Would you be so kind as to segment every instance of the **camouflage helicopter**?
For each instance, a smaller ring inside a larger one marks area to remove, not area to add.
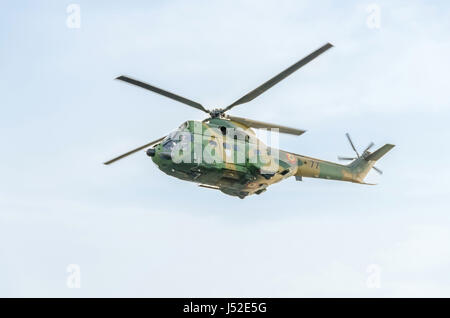
[[[252,128],[273,130],[277,132],[299,136],[306,131],[298,129],[224,114],[234,107],[251,101],[332,47],[332,43],[327,43],[225,108],[209,110],[199,103],[143,82],[122,75],[116,79],[135,85],[205,112],[210,116],[202,121],[189,120],[183,123],[178,129],[167,135],[103,163],[108,165],[146,148],[147,154],[164,173],[180,179],[197,183],[202,187],[219,190],[226,194],[244,199],[248,195],[264,193],[268,186],[293,176],[299,181],[304,177],[308,177],[351,182],[365,184],[364,179],[372,167],[379,174],[383,172],[374,166],[375,162],[393,148],[393,144],[387,144],[373,152],[369,152],[375,143],[371,143],[359,154],[349,134],[345,134],[357,157],[338,157],[338,159],[351,161],[348,165],[344,165],[293,153],[268,146],[258,138]]]

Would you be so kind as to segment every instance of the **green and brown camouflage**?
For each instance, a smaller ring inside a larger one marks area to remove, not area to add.
[[[169,135],[158,144],[153,147],[154,151],[150,152],[154,163],[165,173],[182,180],[195,182],[203,187],[219,190],[226,194],[241,198],[266,191],[267,187],[290,177],[295,177],[298,181],[306,177],[362,183],[375,162],[394,146],[389,144],[372,153],[366,153],[352,162],[348,166],[268,147],[259,139],[251,128],[237,122],[222,118],[213,118],[203,122],[195,121],[188,121],[181,125],[179,129]],[[186,137],[182,147],[173,147],[181,142],[182,136]],[[180,158],[186,159],[181,162]]]

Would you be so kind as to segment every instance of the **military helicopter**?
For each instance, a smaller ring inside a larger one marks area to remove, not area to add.
[[[151,85],[126,76],[120,76],[116,79],[141,87],[207,113],[209,117],[201,121],[190,120],[185,122],[176,130],[169,134],[103,163],[108,165],[144,149],[154,162],[164,173],[180,179],[197,183],[202,187],[221,191],[226,194],[238,197],[242,199],[253,194],[260,194],[266,190],[268,186],[293,176],[299,181],[304,177],[308,177],[351,182],[365,184],[364,179],[372,167],[381,175],[382,171],[373,165],[395,145],[387,144],[373,152],[369,151],[375,144],[371,143],[359,154],[349,134],[345,135],[357,157],[338,157],[338,159],[351,161],[348,165],[344,165],[293,153],[268,146],[260,139],[258,139],[253,129],[268,129],[276,132],[300,136],[306,131],[304,130],[229,115],[225,113],[237,106],[251,101],[329,49],[334,45],[327,43],[274,77],[226,107],[209,110],[199,103]]]

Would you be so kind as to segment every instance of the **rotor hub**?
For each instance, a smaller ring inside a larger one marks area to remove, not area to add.
[[[211,118],[223,118],[225,117],[224,110],[219,108],[215,108],[217,109],[214,109],[209,112],[211,116]]]

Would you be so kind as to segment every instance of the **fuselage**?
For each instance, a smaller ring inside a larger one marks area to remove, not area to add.
[[[257,138],[253,130],[239,123],[220,118],[211,118],[207,122],[189,121],[182,124],[178,129],[171,133],[151,150],[152,161],[165,173],[185,181],[197,182],[200,186],[219,190],[227,194],[243,198],[252,194],[259,194],[265,191],[269,185],[279,182],[294,175],[298,181],[305,177],[309,177],[358,182],[351,167],[291,153],[272,147],[267,146],[265,141]],[[278,135],[276,131],[269,131],[271,139]]]

